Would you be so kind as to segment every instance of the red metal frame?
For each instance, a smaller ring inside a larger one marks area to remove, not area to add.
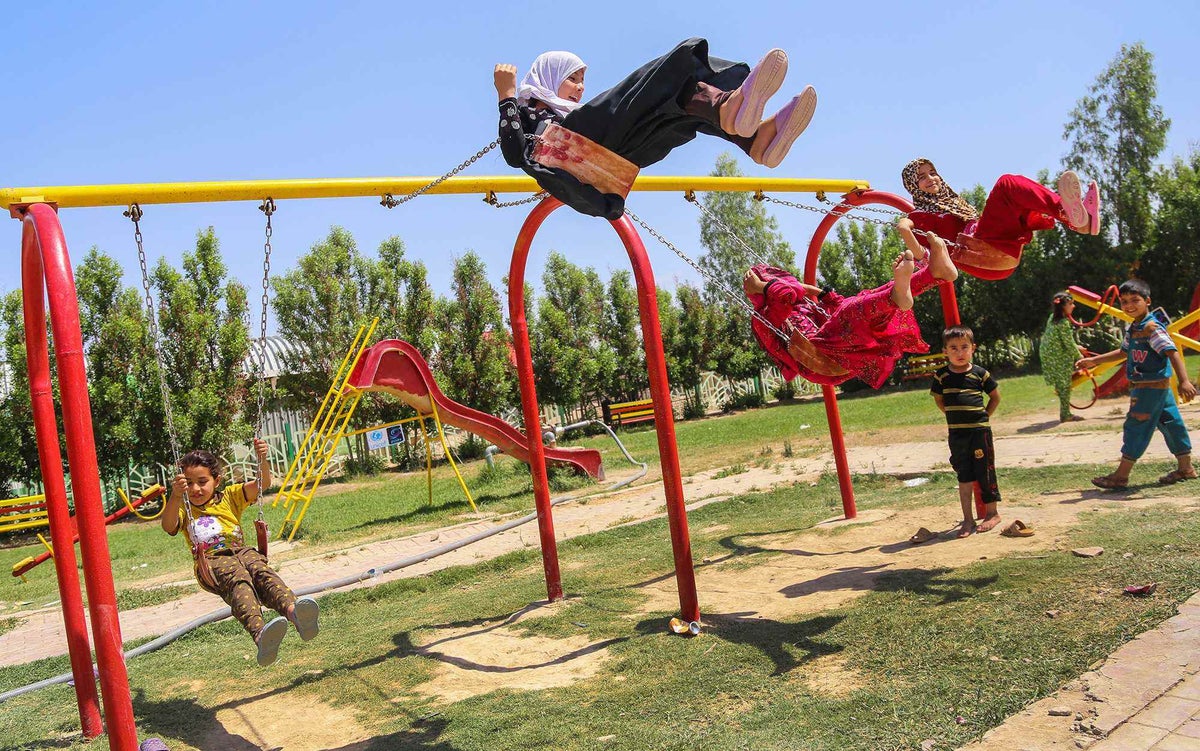
[[[650,262],[643,244],[627,216],[611,223],[623,243],[631,261],[636,285],[651,395],[654,405],[659,452],[674,559],[681,614],[686,621],[698,621],[700,617],[674,425],[674,419],[658,312],[657,291]],[[525,269],[532,240],[547,216],[563,204],[549,196],[542,200],[526,219],[519,233],[514,249],[509,271],[509,311],[527,436],[539,435],[541,428],[525,308]],[[543,447],[541,441],[529,441],[529,462],[533,479],[548,597],[552,601],[562,599],[563,595]]]
[[[68,639],[68,646],[84,735],[90,739],[104,732],[98,710],[75,560],[53,399],[46,329],[46,306],[48,301],[56,356],[62,414],[93,637],[110,748],[119,751],[135,751],[138,744],[125,663],[107,540],[83,353],[77,294],[62,228],[55,210],[46,204],[33,204],[24,209],[22,241],[22,285],[28,368],[39,456],[53,543],[58,551],[55,562]]]
[[[882,204],[906,213],[914,210],[913,204],[903,197],[882,191],[867,190],[847,193],[833,210],[823,218],[814,232],[807,251],[804,272],[804,282],[811,285],[816,283],[816,273],[820,251],[829,231],[838,220],[853,208],[870,204]],[[857,514],[853,488],[848,462],[835,389],[829,386],[821,386],[828,423],[845,518],[854,519]],[[947,326],[956,325],[961,323],[954,286],[949,284],[939,284],[938,288],[941,299],[943,315]],[[976,492],[977,510],[982,511],[977,487]]]

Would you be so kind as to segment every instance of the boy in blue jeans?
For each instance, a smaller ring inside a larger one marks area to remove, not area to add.
[[[1099,364],[1126,359],[1126,375],[1131,385],[1130,408],[1124,423],[1122,453],[1118,467],[1113,473],[1091,479],[1094,485],[1107,489],[1127,488],[1131,470],[1148,446],[1155,429],[1162,432],[1168,448],[1178,461],[1178,468],[1159,478],[1159,483],[1164,485],[1197,478],[1197,473],[1192,465],[1190,439],[1170,386],[1172,367],[1178,375],[1179,392],[1185,404],[1196,396],[1197,388],[1189,379],[1183,358],[1166,331],[1166,319],[1158,311],[1150,312],[1151,297],[1149,284],[1133,278],[1119,287],[1121,309],[1134,320],[1128,326],[1120,349],[1078,360],[1076,368],[1091,368]]]

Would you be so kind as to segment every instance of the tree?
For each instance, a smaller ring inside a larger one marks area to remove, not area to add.
[[[680,285],[675,292],[678,305],[675,328],[676,332],[670,354],[669,363],[673,364],[673,371],[669,373],[670,380],[687,394],[688,401],[695,409],[701,406],[700,382],[704,371],[716,369],[716,341],[721,322],[714,306],[706,305],[699,290],[687,283]]]
[[[537,300],[537,319],[530,336],[538,391],[548,401],[564,409],[580,405],[603,394],[603,386],[613,369],[613,353],[600,345],[599,331],[604,309],[604,288],[593,268],[583,269],[571,263],[560,253],[551,251],[543,276],[544,296]]]
[[[1160,201],[1155,216],[1150,251],[1143,256],[1139,270],[1151,287],[1154,302],[1174,315],[1188,309],[1195,286],[1200,283],[1200,149],[1193,148],[1186,158],[1177,158],[1167,167],[1160,169],[1155,176],[1155,189]]]
[[[1148,246],[1151,230],[1151,200],[1154,163],[1164,148],[1170,123],[1156,103],[1157,83],[1152,54],[1140,43],[1122,46],[1120,52],[1089,88],[1089,94],[1078,101],[1064,130],[1064,139],[1070,140],[1071,150],[1064,163],[1067,167],[1088,174],[1101,185],[1114,222],[1118,248],[1129,263],[1135,261]]]
[[[641,327],[637,295],[629,271],[618,271],[609,279],[605,309],[600,334],[614,358],[614,365],[605,398],[611,401],[633,400],[649,385],[641,336]]]
[[[135,289],[123,287],[121,266],[111,257],[92,247],[76,271],[76,286],[80,307],[83,342],[88,368],[89,394],[92,409],[97,457],[102,481],[119,484],[133,465],[151,464],[167,457],[155,454],[154,433],[146,419],[147,403],[162,402],[153,367],[153,357],[146,347],[148,332],[140,295]]]
[[[8,497],[14,482],[31,483],[38,477],[40,467],[33,424],[22,308],[22,291],[14,290],[0,299],[0,333],[3,350],[3,386],[0,390],[0,401],[3,405],[4,420],[0,420],[0,488]],[[54,367],[51,353],[51,367]]]
[[[698,261],[706,276],[703,292],[704,301],[719,311],[720,324],[716,329],[716,371],[727,378],[756,377],[768,360],[751,335],[749,313],[733,298],[740,298],[743,275],[749,266],[764,260],[771,265],[790,270],[795,268],[795,254],[779,233],[777,220],[768,214],[763,204],[747,193],[723,192],[703,195],[702,200],[707,209],[721,224],[701,214],[701,243],[707,252]],[[715,176],[742,176],[735,159],[728,154],[721,154],[711,174]],[[731,232],[726,232],[719,224],[725,225]]]
[[[904,245],[898,234],[892,231],[880,232],[876,224],[855,222],[848,219],[841,219],[836,226],[836,240],[824,242],[818,261],[818,275],[823,283],[849,295],[861,290],[875,288],[891,280],[893,263],[896,257],[904,251]]]
[[[157,292],[161,349],[176,431],[182,453],[198,447],[221,452],[233,444],[250,438],[253,429],[246,421],[247,392],[244,365],[250,344],[246,324],[248,309],[246,289],[239,282],[226,279],[227,269],[221,257],[218,240],[212,227],[198,233],[194,252],[184,253],[182,274],[161,258],[152,275]],[[167,458],[169,449],[164,435],[156,449],[156,455]],[[153,406],[161,411],[162,405],[147,399],[143,405]]]
[[[487,279],[485,264],[475,252],[468,252],[454,261],[451,298],[439,301],[437,318],[440,335],[436,360],[438,373],[451,397],[475,409],[495,414],[514,403],[516,391],[515,371],[510,362],[511,341],[504,323],[499,294]]]

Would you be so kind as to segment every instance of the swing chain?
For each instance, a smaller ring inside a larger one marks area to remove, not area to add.
[[[835,215],[838,204],[833,209],[824,209],[770,196],[760,192],[755,195],[756,200],[765,201],[794,208],[826,215]],[[862,216],[847,217],[852,220],[876,225],[890,229],[895,229],[895,223],[891,221]],[[895,217],[908,216],[905,212],[894,212],[876,209],[872,207],[849,207],[838,216],[847,216],[850,212],[859,210],[874,211],[891,215]],[[913,227],[912,231],[915,235],[927,237],[936,234]],[[957,243],[947,239],[942,238],[949,249],[958,247]]]
[[[545,190],[526,198],[512,201],[504,202],[499,201],[494,191],[489,190],[482,200],[486,203],[498,209],[511,207],[530,203],[544,199],[549,195]]]
[[[726,296],[744,309],[750,316],[763,324],[778,336],[783,342],[787,343],[790,337],[759,313],[749,301],[729,288],[725,283],[704,269],[651,226],[626,207],[625,213],[648,232],[654,238],[667,247],[703,277],[723,292]]]
[[[263,412],[265,399],[265,388],[263,382],[265,375],[267,321],[268,316],[270,260],[272,249],[271,239],[273,234],[272,217],[276,210],[276,205],[272,198],[268,196],[258,208],[266,215],[263,269],[261,288],[260,338],[258,342],[259,350],[255,359],[257,395],[253,426],[257,436]]]
[[[704,215],[738,243],[744,251],[760,263],[766,265],[771,265],[768,259],[754,249],[700,201],[692,190],[688,190],[685,194],[685,199],[697,206]]]
[[[392,193],[385,193],[381,200],[381,205],[389,209],[394,208],[425,193],[471,165],[500,144],[499,137],[447,173],[437,178],[426,185],[397,199]]]
[[[175,465],[179,462],[181,454],[173,418],[173,411],[166,382],[166,369],[160,345],[160,333],[147,265],[143,236],[140,229],[140,219],[145,215],[139,204],[132,202],[123,214],[132,221],[135,229],[134,236],[138,254],[145,304],[147,311],[148,335],[158,371],[158,379],[164,410],[165,424]]]

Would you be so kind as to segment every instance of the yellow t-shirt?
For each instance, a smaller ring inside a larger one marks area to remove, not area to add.
[[[208,552],[214,552],[244,545],[244,537],[240,521],[242,514],[249,505],[244,492],[244,484],[229,484],[202,508],[190,506],[192,521],[189,526],[187,522],[187,509],[180,508],[180,526],[185,528],[189,546],[196,546]]]

